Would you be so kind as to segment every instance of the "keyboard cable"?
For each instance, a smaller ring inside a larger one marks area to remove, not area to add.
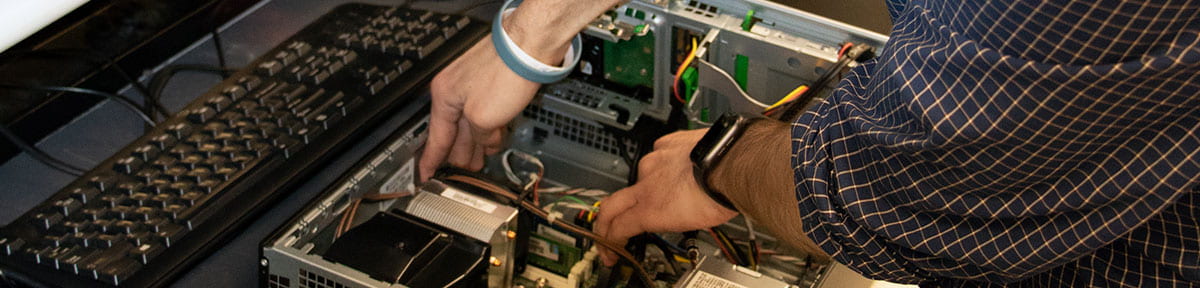
[[[0,89],[22,90],[42,92],[58,92],[84,94],[104,97],[117,102],[139,115],[142,121],[152,127],[157,124],[149,114],[127,97],[121,95],[90,89],[75,87],[49,86],[23,86],[8,84],[0,84]],[[28,154],[36,160],[56,170],[73,176],[80,177],[88,170],[83,169],[52,156],[43,150],[22,139],[7,126],[0,125],[0,134],[24,152]]]
[[[75,166],[54,157],[42,150],[21,139],[6,126],[0,125],[0,134],[10,142],[17,146],[21,150],[40,162],[56,170],[73,176],[80,177],[84,174],[86,170]]]
[[[40,92],[61,92],[81,94],[104,97],[116,102],[126,107],[137,114],[144,122],[153,127],[158,123],[148,113],[126,96],[90,89],[77,87],[61,86],[24,86],[4,83],[0,83],[0,89],[21,90]]]

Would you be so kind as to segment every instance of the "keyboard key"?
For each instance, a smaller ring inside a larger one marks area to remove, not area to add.
[[[88,183],[92,186],[96,188],[101,191],[105,191],[114,187],[116,180],[115,176],[105,173],[100,173],[89,178]]]
[[[123,194],[108,194],[102,195],[99,199],[104,203],[107,208],[113,208],[117,207],[123,203],[127,200],[128,196]],[[104,215],[100,215],[103,217],[108,217],[109,213]]]
[[[157,236],[162,240],[164,245],[168,247],[172,246],[176,243],[187,233],[187,229],[179,225],[171,223],[165,223],[159,226],[158,225],[155,235]]]
[[[224,111],[224,110],[234,103],[231,98],[221,95],[211,96],[211,98],[205,102],[207,106],[218,112]]]
[[[108,211],[107,207],[88,207],[81,209],[80,214],[81,212],[85,219],[93,221],[98,220],[104,218]],[[91,224],[95,224],[94,222]]]
[[[291,53],[288,51],[278,51],[273,58],[281,64],[285,66],[293,63],[299,58],[297,54]]]
[[[168,126],[167,125],[166,132],[177,138],[183,138],[191,134],[193,128],[189,124],[185,123],[176,123]]]
[[[101,192],[95,188],[89,187],[77,187],[72,189],[70,193],[72,197],[78,200],[82,203],[86,204],[90,201],[94,199]]]
[[[80,247],[59,257],[59,269],[72,273],[79,274],[81,269],[81,265],[85,258],[91,257],[91,255],[99,252],[95,249]]]
[[[153,169],[156,169],[160,171],[164,171],[175,165],[178,159],[182,158],[182,155],[185,154],[190,153],[190,151],[177,151],[173,148],[169,153],[169,155],[164,155],[160,156],[153,161],[150,165]]]
[[[63,215],[57,212],[50,212],[48,213],[40,213],[35,215],[33,219],[35,227],[39,228],[41,230],[45,230],[47,231],[59,223],[64,219]]]
[[[186,114],[187,114],[187,119],[197,124],[203,124],[216,115],[217,111],[207,106],[203,106],[188,110]]]
[[[177,143],[178,139],[177,137],[167,134],[163,134],[161,135],[157,135],[150,138],[150,143],[151,143],[159,148],[164,150],[173,147]]]
[[[0,252],[2,252],[6,255],[13,255],[23,247],[25,243],[24,239],[14,237],[12,238],[0,238]]]
[[[137,247],[130,252],[130,256],[138,261],[143,264],[147,264],[155,257],[162,253],[166,248],[164,244],[147,242],[136,246]]]
[[[105,248],[112,250],[119,250],[123,246],[128,245],[133,246],[129,242],[125,241],[124,237],[112,234],[100,234],[92,241],[96,247]],[[116,232],[116,228],[110,223],[105,225],[107,233],[112,233]]]
[[[118,185],[117,192],[126,195],[131,195],[138,192],[141,192],[145,184],[138,182],[123,182]]]
[[[156,146],[152,144],[146,144],[136,147],[133,152],[133,155],[139,158],[143,161],[151,161],[157,157],[161,153],[161,149]]]
[[[141,166],[144,162],[141,158],[134,156],[127,156],[116,161],[114,165],[114,170],[119,173],[131,175],[138,170],[140,170]]]
[[[221,91],[221,94],[224,95],[230,99],[235,101],[240,99],[246,95],[246,89],[241,86],[230,86]]]
[[[145,184],[153,184],[154,180],[159,179],[159,175],[161,174],[161,171],[152,166],[150,167],[144,168],[135,173],[134,177]]]
[[[308,43],[304,42],[293,42],[287,46],[288,50],[289,50],[296,55],[301,55],[301,56],[305,55],[312,50],[312,45]]]
[[[235,81],[239,84],[247,91],[252,91],[258,88],[261,83],[262,85],[262,81],[260,78],[253,76],[241,76]],[[231,98],[237,99],[237,97],[233,97]]]
[[[71,216],[77,210],[83,206],[82,202],[74,198],[64,198],[66,199],[61,199],[54,202],[53,205],[57,208],[57,212],[61,213],[65,216]]]
[[[112,285],[121,285],[122,281],[126,280],[142,267],[143,264],[132,259],[122,257],[105,264],[103,268],[99,268],[95,270],[95,277],[99,280]]]

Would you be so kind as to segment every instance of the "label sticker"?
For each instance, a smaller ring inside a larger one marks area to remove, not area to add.
[[[487,213],[493,213],[498,206],[489,202],[488,201],[466,193],[458,192],[454,190],[446,189],[448,190],[443,191],[441,195],[471,207],[478,209]]]
[[[529,252],[552,261],[559,261],[559,255],[557,247],[544,240],[533,237],[529,237]]]
[[[688,284],[685,288],[747,288],[747,287],[703,271],[696,271],[697,275]]]
[[[403,165],[392,175],[385,182],[380,189],[380,193],[389,193],[404,192],[411,193],[415,190],[415,186],[413,177],[414,161],[411,159]]]
[[[590,62],[586,61],[581,61],[580,69],[583,74],[588,75],[592,75],[593,73],[593,68]]]

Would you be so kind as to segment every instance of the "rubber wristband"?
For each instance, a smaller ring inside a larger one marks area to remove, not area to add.
[[[502,24],[504,17],[511,14],[520,0],[507,0],[498,13],[492,25],[492,41],[499,56],[509,69],[520,76],[530,81],[544,84],[557,82],[567,77],[580,60],[582,49],[582,41],[580,36],[576,35],[567,51],[563,61],[563,65],[559,67],[550,66],[539,61],[522,50],[512,40],[503,29]]]

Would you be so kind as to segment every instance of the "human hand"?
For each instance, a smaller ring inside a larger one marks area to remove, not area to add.
[[[726,222],[736,216],[737,212],[726,208],[713,200],[704,192],[695,179],[689,153],[708,129],[675,132],[658,139],[654,145],[655,150],[642,158],[637,169],[639,182],[615,193],[603,201],[593,230],[608,241],[623,246],[630,237],[646,232],[679,232],[709,228]],[[616,264],[617,256],[612,251],[601,249],[601,256],[606,266]]]
[[[498,56],[489,34],[439,73],[431,83],[432,101],[429,135],[419,166],[421,181],[427,180],[442,162],[473,170],[482,168],[484,155],[500,151],[505,133],[501,131],[533,98],[540,84],[526,80],[510,70]],[[597,16],[610,9],[621,0],[574,1],[527,0],[501,22],[505,31],[521,50],[537,60],[550,65],[558,65],[563,59],[572,38]]]
[[[504,132],[502,128],[530,102],[539,85],[523,78],[511,71],[497,55],[490,39],[485,37],[436,76],[431,83],[432,97],[429,136],[420,163],[421,181],[427,180],[442,162],[475,171],[483,167],[483,155],[497,153],[503,143]]]

